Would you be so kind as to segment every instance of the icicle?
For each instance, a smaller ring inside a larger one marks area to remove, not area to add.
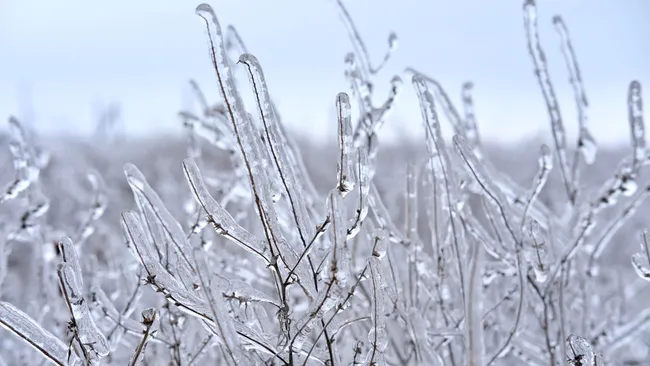
[[[525,28],[529,53],[531,57],[534,67],[536,76],[545,101],[551,123],[551,127],[560,169],[567,193],[572,201],[575,199],[574,194],[575,194],[573,185],[569,177],[569,169],[566,157],[566,133],[560,110],[553,85],[549,76],[546,57],[540,43],[537,24],[537,11],[535,0],[526,0],[523,7]]]
[[[353,168],[354,163],[353,154],[354,156],[351,117],[351,108],[348,95],[344,93],[338,93],[336,100],[336,106],[338,114],[338,118],[339,156],[337,178],[338,176],[338,183],[337,188],[343,197],[355,187]]]
[[[632,169],[634,170],[638,169],[639,165],[646,160],[646,148],[645,127],[643,117],[643,104],[641,84],[635,80],[630,83],[628,94],[628,109],[629,121],[633,151],[633,158]]]

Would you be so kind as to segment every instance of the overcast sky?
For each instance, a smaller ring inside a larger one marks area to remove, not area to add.
[[[77,0],[0,0],[0,116],[28,113],[31,104],[35,123],[40,130],[90,133],[93,129],[93,109],[99,104],[119,101],[128,133],[174,132],[180,127],[175,113],[188,101],[187,80],[194,77],[214,101],[218,96],[209,60],[203,23],[193,12],[197,3],[171,0],[116,0],[96,2]],[[520,0],[485,1],[481,0],[351,0],[346,3],[375,60],[385,53],[389,31],[397,32],[400,44],[388,67],[376,79],[382,97],[390,78],[410,65],[440,80],[458,101],[461,83],[471,79],[475,84],[476,113],[483,136],[503,142],[547,131],[547,116],[526,49]],[[234,24],[250,50],[261,61],[270,89],[286,122],[299,131],[330,135],[335,131],[332,110],[336,94],[347,89],[343,74],[343,58],[351,47],[332,0],[219,0],[211,2],[222,24]],[[560,13],[567,23],[578,57],[591,106],[590,117],[596,139],[606,144],[628,140],[626,98],[628,83],[637,78],[645,87],[646,99],[650,99],[650,0],[539,0],[540,31],[569,132],[575,130],[575,111],[558,37],[550,19]],[[421,122],[411,83],[406,79],[405,89],[384,133],[393,136],[419,134]],[[242,87],[249,87],[245,78]]]

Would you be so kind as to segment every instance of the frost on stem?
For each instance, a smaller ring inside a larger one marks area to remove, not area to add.
[[[650,281],[650,246],[648,243],[648,235],[647,230],[644,230],[641,237],[641,251],[633,255],[631,259],[634,268],[638,276],[646,281]]]

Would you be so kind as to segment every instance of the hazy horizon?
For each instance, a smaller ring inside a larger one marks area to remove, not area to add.
[[[191,101],[186,81],[196,78],[211,101],[217,101],[218,95],[207,51],[205,30],[200,19],[194,13],[195,3],[179,4],[169,1],[131,3],[121,0],[89,6],[78,0],[64,0],[53,3],[11,0],[0,3],[0,51],[5,66],[0,71],[0,115],[3,119],[11,113],[33,121],[41,133],[92,134],[94,116],[99,105],[115,102],[121,105],[122,118],[130,136],[160,131],[172,133],[181,127],[175,113]],[[458,103],[461,83],[474,81],[476,113],[483,138],[496,142],[511,142],[547,133],[548,118],[526,48],[520,1],[488,4],[478,1],[434,3],[407,0],[399,2],[377,1],[345,2],[374,59],[379,59],[386,50],[389,31],[396,31],[400,41],[393,58],[378,78],[377,98],[383,98],[391,77],[410,65],[438,79]],[[261,61],[272,94],[289,128],[301,134],[308,132],[317,138],[333,135],[335,130],[332,111],[336,93],[349,90],[343,75],[343,57],[352,48],[331,1],[302,2],[290,0],[281,2],[247,1],[212,2],[223,26],[234,24],[249,49]],[[590,121],[594,136],[602,146],[628,142],[626,95],[629,82],[636,79],[647,85],[650,80],[650,70],[646,61],[650,55],[650,43],[644,41],[643,34],[650,34],[650,26],[641,15],[650,13],[650,4],[642,0],[619,2],[597,0],[584,7],[576,2],[539,1],[540,35],[550,66],[570,138],[576,134],[575,109],[558,37],[550,19],[560,13],[567,24],[580,65],[590,105]],[[421,134],[420,112],[410,82],[405,77],[404,90],[383,131],[385,137]],[[249,89],[244,77],[240,87]]]

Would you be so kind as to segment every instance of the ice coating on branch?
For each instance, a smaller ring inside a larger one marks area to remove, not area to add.
[[[213,226],[218,234],[222,235],[231,240],[248,251],[265,258],[266,247],[264,242],[259,239],[238,224],[235,220],[212,196],[207,189],[197,165],[195,161],[191,159],[185,159],[183,162],[183,168],[185,175],[194,197],[208,215],[208,220]]]
[[[351,116],[351,107],[348,95],[345,93],[339,93],[336,98],[336,105],[338,121],[338,133],[339,159],[337,167],[337,177],[338,183],[337,187],[340,192],[344,196],[352,190],[355,184],[353,171],[354,163],[354,151]]]
[[[137,215],[133,212],[129,211],[122,212],[122,226],[128,243],[131,248],[134,255],[143,265],[146,272],[146,281],[150,285],[157,291],[162,293],[168,301],[177,306],[182,311],[189,315],[202,319],[213,321],[208,315],[208,310],[204,301],[188,290],[182,283],[166,270],[157,258],[151,244],[143,231],[142,225]]]
[[[586,163],[590,165],[594,162],[597,149],[596,143],[588,127],[588,109],[589,105],[583,83],[581,72],[569,34],[568,30],[561,16],[557,15],[553,17],[553,23],[557,32],[560,36],[562,44],[561,46],[569,76],[569,81],[572,87],[576,106],[578,114],[579,134],[577,147]],[[577,163],[574,161],[574,168]]]
[[[393,32],[390,33],[388,37],[388,43],[389,49],[378,66],[373,67],[368,51],[351,17],[343,4],[342,0],[334,0],[336,3],[337,10],[339,11],[339,16],[345,27],[356,54],[360,58],[363,75],[366,77],[378,73],[388,61],[395,50],[397,46],[397,35]]]
[[[405,231],[407,238],[410,242],[415,242],[419,240],[418,235],[418,224],[419,210],[417,198],[418,198],[418,176],[414,163],[409,163],[407,167],[406,189],[405,198]]]
[[[63,262],[58,265],[58,273],[63,294],[68,305],[76,328],[76,336],[82,347],[86,349],[90,359],[87,361],[98,362],[102,358],[108,355],[110,349],[106,338],[96,324],[88,307],[88,303],[83,294],[84,290],[81,266],[73,243],[70,238],[64,237],[57,242],[61,253]]]
[[[208,305],[212,316],[212,320],[217,329],[217,333],[223,343],[228,359],[232,361],[234,365],[238,365],[243,359],[240,346],[241,342],[239,340],[234,322],[229,312],[222,294],[223,289],[217,289],[217,291],[213,291],[213,286],[211,280],[211,274],[208,267],[209,264],[204,255],[197,249],[194,254],[198,267],[198,273],[204,295],[207,299]]]
[[[636,169],[646,158],[646,147],[645,126],[643,116],[643,107],[642,90],[640,82],[635,80],[630,83],[628,93],[628,116],[630,128],[633,151],[633,169]]]
[[[337,190],[332,190],[328,198],[330,221],[331,219],[330,238],[332,245],[331,249],[330,280],[337,281],[338,285],[342,287],[346,286],[349,274],[350,266],[350,252],[348,246],[347,239],[346,224],[343,198]]]
[[[631,259],[633,267],[640,278],[650,282],[650,245],[647,237],[648,235],[647,230],[642,233],[641,247],[641,251],[633,255]]]
[[[108,205],[108,201],[105,184],[99,172],[92,170],[86,176],[91,185],[93,198],[87,216],[82,222],[77,232],[77,237],[76,241],[79,246],[89,238],[95,231],[94,222],[98,220],[104,213]]]
[[[458,152],[465,163],[469,171],[473,176],[481,187],[486,197],[496,205],[503,221],[515,242],[519,242],[520,236],[512,226],[515,222],[513,213],[511,208],[503,193],[487,173],[484,168],[473,153],[469,149],[466,144],[464,139],[457,135],[453,137],[453,143]]]
[[[542,144],[540,148],[538,163],[538,170],[535,176],[532,189],[530,191],[527,198],[521,221],[521,229],[523,232],[530,208],[544,187],[548,179],[549,174],[553,166],[553,160],[551,150],[546,144]]]
[[[433,94],[437,100],[445,115],[451,124],[454,130],[454,134],[465,137],[467,133],[465,126],[459,112],[452,102],[448,94],[442,86],[437,80],[426,75],[413,68],[407,68],[406,72],[413,74],[412,82],[420,89],[423,89],[425,83],[433,88]],[[415,83],[416,79],[418,84]],[[418,85],[420,84],[424,84],[419,86]]]
[[[31,150],[26,138],[26,133],[23,126],[16,117],[11,116],[9,119],[9,130],[11,138],[9,146],[12,157],[12,162],[14,167],[15,175],[14,181],[8,184],[0,198],[0,203],[15,198],[21,193],[28,189],[32,183],[38,179],[39,173],[39,169],[35,164],[31,155]]]
[[[566,339],[566,356],[570,366],[597,366],[600,364],[596,364],[595,355],[591,345],[583,337],[572,334]]]
[[[373,324],[368,333],[368,340],[370,344],[371,350],[366,361],[370,365],[376,364],[379,365],[385,364],[384,356],[384,352],[388,344],[388,339],[386,327],[385,312],[385,300],[384,281],[382,278],[382,270],[379,257],[373,255],[370,259],[370,268],[372,283],[372,293],[373,295],[370,314],[372,323]]]
[[[45,329],[38,324],[24,312],[7,302],[0,301],[0,325],[23,340],[49,360],[58,365],[68,365],[68,346]],[[72,362],[77,357],[72,356]]]
[[[176,252],[182,259],[181,263],[184,263],[185,268],[190,272],[194,272],[193,266],[189,259],[188,253],[191,251],[187,238],[180,224],[174,218],[168,210],[156,192],[151,187],[144,176],[135,165],[128,163],[124,166],[125,176],[133,192],[136,199],[140,201],[142,205],[149,208],[155,217],[156,222],[166,234],[168,239],[174,244],[174,248]]]
[[[465,82],[462,86],[461,94],[464,112],[464,125],[465,135],[468,142],[473,149],[478,158],[482,158],[480,150],[480,138],[477,125],[472,94],[474,86],[473,82]]]
[[[548,276],[548,267],[546,264],[546,241],[542,234],[537,221],[533,219],[530,221],[527,234],[531,242],[531,247],[529,251],[529,260],[532,265],[535,280],[540,283],[546,283]]]
[[[61,253],[62,261],[70,265],[70,266],[75,273],[75,275],[79,282],[80,286],[84,287],[83,286],[82,278],[82,271],[79,259],[76,251],[75,246],[71,239],[67,237],[62,237],[57,243],[60,253]]]
[[[77,274],[78,270],[74,268],[70,263],[63,262],[58,265],[58,272],[63,293],[74,321],[75,329],[75,335],[88,357],[89,362],[98,364],[100,359],[108,355],[110,349],[106,338],[97,326],[91,314],[86,300],[83,295],[83,289],[81,279]]]
[[[249,78],[254,90],[258,107],[259,115],[264,127],[264,133],[269,144],[271,155],[275,166],[290,204],[293,218],[304,246],[312,235],[311,230],[313,224],[308,213],[303,190],[297,178],[298,174],[290,159],[290,154],[287,148],[288,144],[283,132],[279,126],[279,122],[275,113],[263,73],[258,61],[253,55],[243,54],[238,61],[247,66],[249,73]]]
[[[363,146],[360,146],[357,150],[357,173],[356,178],[359,185],[358,194],[358,205],[355,217],[350,220],[350,226],[347,231],[347,240],[350,240],[357,236],[361,229],[361,225],[367,216],[369,208],[368,198],[370,190],[370,165],[368,159],[367,149]]]
[[[387,245],[388,245],[387,241],[389,233],[385,228],[379,228],[374,231],[372,236],[374,244],[373,248],[372,256],[381,259],[385,257],[387,252]]]
[[[123,335],[127,332],[134,334],[139,334],[141,331],[141,327],[138,322],[128,317],[127,314],[122,315],[117,309],[113,303],[99,286],[95,285],[91,287],[89,299],[93,303],[94,307],[98,307],[102,314],[110,319],[115,324],[112,330],[105,335],[110,345],[111,352],[114,352],[119,346]]]
[[[541,45],[538,31],[537,20],[538,15],[535,0],[526,0],[523,7],[525,29],[527,40],[528,50],[532,60],[536,77],[544,98],[550,120],[553,137],[560,170],[569,197],[573,199],[574,191],[575,187],[572,186],[566,154],[567,147],[566,138],[566,133],[555,91],[549,75],[546,57]]]
[[[226,106],[226,111],[233,125],[235,131],[237,134],[237,124],[247,118],[241,98],[237,91],[236,86],[228,60],[224,45],[221,27],[214,11],[210,5],[204,3],[197,6],[196,10],[196,14],[204,20],[207,31],[210,54],[217,77],[219,85],[219,90]]]
[[[482,280],[482,275],[484,271],[485,261],[485,254],[482,243],[475,241],[469,245],[471,245],[470,251],[472,256],[468,272],[467,296],[466,325],[466,342],[468,350],[467,355],[469,359],[466,365],[475,366],[484,366],[485,350],[484,329],[483,325],[484,309],[484,298]]]

